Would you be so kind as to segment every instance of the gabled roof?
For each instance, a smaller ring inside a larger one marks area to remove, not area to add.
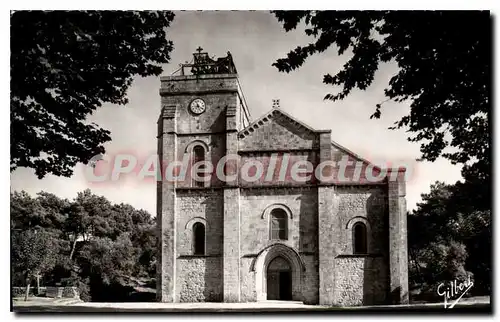
[[[298,128],[303,128],[312,133],[331,132],[331,130],[317,130],[298,120],[289,114],[285,112],[279,108],[274,108],[266,113],[243,129],[239,131],[238,136],[240,138],[244,138],[248,136],[257,129],[272,119],[280,116],[286,118],[290,123]],[[346,148],[334,141],[330,141],[332,145],[346,154],[367,164],[373,164],[367,160],[355,153]],[[378,170],[382,169],[374,164],[374,168]]]
[[[340,150],[346,154],[365,163],[370,164],[372,163],[357,154],[342,146],[336,142],[335,141],[331,141],[332,146],[333,146]],[[379,169],[380,171],[380,168],[376,166],[374,166],[375,169]]]
[[[323,131],[318,131],[298,120],[287,113],[278,108],[274,108],[266,113],[255,121],[251,123],[243,129],[239,131],[238,137],[243,138],[251,134],[255,130],[272,119],[278,117],[283,117],[287,119],[290,123],[290,124],[295,126],[299,128],[303,128],[310,132],[321,132]]]

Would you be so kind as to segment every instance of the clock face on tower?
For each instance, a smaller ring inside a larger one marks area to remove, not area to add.
[[[200,114],[204,112],[206,108],[205,102],[201,99],[198,98],[198,99],[193,100],[190,105],[190,110],[195,114]]]

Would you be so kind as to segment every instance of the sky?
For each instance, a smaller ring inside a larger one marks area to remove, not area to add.
[[[460,179],[460,166],[452,165],[448,160],[440,159],[432,163],[414,161],[420,157],[419,144],[407,141],[408,134],[403,130],[388,130],[393,123],[409,112],[409,104],[390,102],[383,103],[382,118],[370,120],[369,116],[375,111],[375,105],[384,101],[383,91],[391,77],[397,73],[397,66],[393,64],[381,65],[375,77],[374,83],[365,91],[353,91],[349,97],[339,102],[326,101],[322,98],[328,93],[336,93],[337,88],[322,83],[324,73],[335,74],[348,59],[347,55],[339,56],[334,47],[308,59],[301,68],[288,74],[279,72],[272,64],[276,59],[284,57],[289,50],[312,41],[301,29],[286,33],[275,17],[267,11],[239,12],[226,11],[212,12],[191,11],[177,12],[173,23],[167,30],[167,37],[175,43],[170,63],[164,65],[163,75],[169,75],[179,68],[179,64],[191,60],[193,51],[200,46],[212,56],[223,57],[230,51],[238,71],[241,86],[253,120],[272,109],[272,99],[280,99],[280,108],[304,123],[318,130],[331,129],[332,140],[374,163],[382,162],[405,163],[409,169],[406,194],[408,210],[414,209],[422,193],[429,193],[431,183],[438,181],[453,183]],[[88,119],[111,131],[112,140],[105,145],[107,153],[129,152],[142,158],[156,153],[157,119],[161,109],[159,92],[160,82],[159,77],[137,77],[128,91],[129,104],[122,106],[106,104]],[[75,167],[73,176],[69,178],[49,175],[40,181],[31,169],[20,168],[11,173],[11,191],[24,190],[33,195],[41,191],[49,192],[63,198],[74,199],[79,191],[89,188],[96,194],[104,196],[114,203],[128,203],[137,208],[147,210],[154,216],[156,212],[156,184],[152,182],[140,182],[131,178],[112,183],[89,183],[84,174],[86,167],[80,164]]]

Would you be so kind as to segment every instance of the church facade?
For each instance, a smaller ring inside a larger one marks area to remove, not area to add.
[[[331,130],[315,130],[285,112],[278,102],[264,115],[256,119],[251,117],[239,84],[238,75],[230,54],[215,61],[200,51],[194,55],[194,63],[182,66],[181,75],[161,77],[160,95],[162,108],[158,122],[158,155],[164,166],[157,190],[158,251],[157,266],[157,297],[160,302],[250,302],[270,300],[299,301],[309,304],[346,306],[408,303],[408,277],[407,238],[404,169],[380,169],[331,140]],[[301,174],[301,180],[296,180],[298,169],[307,163],[312,165],[309,176]],[[373,173],[377,180],[370,180],[366,173]],[[184,68],[191,68],[191,74],[184,75]]]

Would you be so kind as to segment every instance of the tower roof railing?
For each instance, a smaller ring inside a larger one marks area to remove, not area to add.
[[[180,64],[180,68],[173,73],[172,75],[178,72],[183,76],[189,72],[193,75],[216,74],[238,74],[230,52],[227,52],[227,56],[215,59],[210,58],[207,52],[201,52],[204,50],[200,47],[196,50],[199,52],[193,54],[194,59],[189,63]],[[190,68],[190,71],[186,71],[187,68]]]

